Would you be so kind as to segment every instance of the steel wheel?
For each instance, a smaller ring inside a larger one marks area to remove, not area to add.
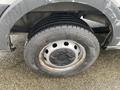
[[[39,62],[48,70],[53,71],[53,70],[57,72],[62,71],[72,70],[73,69],[78,66],[85,60],[86,54],[85,48],[81,45],[74,41],[70,40],[59,40],[61,41],[57,41],[49,44],[42,49],[39,55]]]

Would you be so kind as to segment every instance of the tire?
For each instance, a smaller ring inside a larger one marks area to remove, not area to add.
[[[75,75],[88,68],[93,64],[98,57],[100,52],[100,47],[99,43],[97,39],[92,32],[83,28],[79,26],[65,25],[59,25],[57,26],[51,27],[44,30],[38,33],[30,39],[28,43],[25,45],[24,56],[26,64],[32,69],[37,72],[40,73],[46,74],[52,76],[68,76]],[[67,70],[55,71],[54,69],[52,70],[47,69],[40,63],[39,58],[39,54],[43,48],[47,45],[52,42],[58,41],[59,40],[71,40],[76,42],[80,44],[84,47],[86,52],[86,56],[83,62],[80,64],[71,69]]]

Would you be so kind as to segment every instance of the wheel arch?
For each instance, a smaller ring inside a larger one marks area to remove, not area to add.
[[[108,16],[108,18],[112,25],[114,32],[113,31],[114,35],[114,36],[112,41],[110,45],[113,46],[117,45],[119,42],[119,36],[120,20],[119,22],[120,18],[120,12],[116,5],[111,1],[107,0],[99,0],[101,1],[95,0],[78,0],[80,1],[76,0],[16,0],[3,14],[0,19],[0,38],[1,36],[0,41],[0,49],[4,50],[8,50],[10,49],[9,44],[10,40],[9,42],[9,35],[12,28],[17,21],[23,16],[34,9],[38,8],[38,7],[46,5],[51,3],[68,2],[80,3],[88,5],[97,9],[103,13],[107,18]]]

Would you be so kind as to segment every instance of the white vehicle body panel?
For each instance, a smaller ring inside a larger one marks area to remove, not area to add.
[[[0,20],[0,49],[10,49],[9,46],[9,37],[10,31],[16,22],[23,16],[32,10],[37,8],[41,6],[47,5],[53,3],[51,4],[63,2],[67,2],[80,3],[88,5],[93,7],[97,9],[102,12],[102,13],[106,15],[106,16],[110,21],[112,25],[113,29],[113,38],[109,46],[114,46],[118,45],[118,44],[120,41],[120,9],[117,7],[120,7],[120,1],[118,0],[0,0],[0,7],[3,9],[4,9],[4,6],[2,6],[7,4],[9,7],[5,10],[1,10],[2,12],[2,14]]]
[[[0,0],[0,4],[9,4],[9,5],[13,3],[14,2],[16,1],[14,0]]]
[[[120,7],[120,0],[111,0],[118,6],[116,7]]]

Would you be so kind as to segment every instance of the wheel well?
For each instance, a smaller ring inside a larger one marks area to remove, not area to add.
[[[95,8],[85,4],[69,2],[60,2],[62,3],[47,4],[49,5],[42,6],[31,11],[25,15],[15,23],[14,27],[11,30],[11,32],[25,32],[29,33],[29,31],[31,27],[34,24],[43,19],[49,16],[54,13],[67,12],[69,14],[74,13],[76,14],[81,18],[87,23],[90,23],[87,21],[91,21],[97,23],[99,24],[97,25],[92,25],[95,27],[90,26],[95,32],[95,34],[99,40],[99,41],[101,44],[101,46],[106,47],[108,45],[112,38],[113,31],[111,23],[109,20],[102,12]]]

